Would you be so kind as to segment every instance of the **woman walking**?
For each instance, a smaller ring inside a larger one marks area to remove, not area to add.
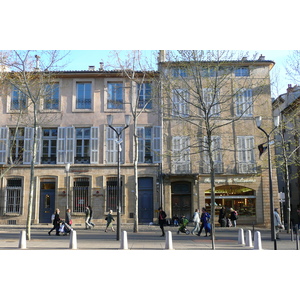
[[[49,236],[51,232],[55,229],[56,231],[56,235],[59,236],[59,231],[61,220],[59,215],[60,211],[57,207],[55,214],[53,222],[53,228],[48,232]]]
[[[109,227],[111,226],[113,232],[115,231],[112,224],[112,221],[115,221],[112,215],[112,210],[110,210],[109,213],[105,219],[107,221],[107,225],[105,231],[106,233],[108,228]]]

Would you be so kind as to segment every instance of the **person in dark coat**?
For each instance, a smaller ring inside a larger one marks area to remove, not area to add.
[[[72,225],[71,216],[71,211],[69,207],[66,211],[65,222],[66,223],[71,226]]]
[[[88,206],[90,210],[90,214],[89,218],[88,223],[94,227],[96,225],[92,222],[93,216],[93,211],[91,206],[90,205]]]
[[[60,211],[59,209],[56,209],[55,216],[53,222],[53,226],[54,226],[48,233],[50,236],[51,231],[55,229],[56,231],[56,235],[59,236],[59,231],[61,220],[59,215]]]
[[[226,227],[226,211],[225,207],[222,207],[219,212],[219,217],[218,222],[219,222],[221,227]]]
[[[165,236],[164,227],[164,226],[166,222],[166,216],[167,216],[165,212],[163,211],[161,207],[157,210],[159,210],[158,220],[160,228],[161,228],[162,233],[161,237]]]
[[[208,232],[210,232],[209,225],[210,225],[209,222],[210,216],[208,212],[207,212],[205,208],[202,208],[202,213],[200,218],[201,224],[200,229],[197,235],[200,236],[203,229],[204,227],[206,234],[205,236],[207,236]]]
[[[229,219],[231,220],[233,228],[234,227],[236,227],[237,223],[236,225],[237,217],[237,213],[232,207],[230,210],[230,215]]]

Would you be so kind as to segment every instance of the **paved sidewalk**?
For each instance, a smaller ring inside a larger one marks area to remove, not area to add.
[[[75,227],[77,238],[77,250],[120,250],[121,242],[116,240],[116,232],[104,232],[104,225],[100,225],[91,230],[86,230],[81,227]],[[160,228],[156,226],[139,225],[139,233],[132,233],[132,225],[122,225],[122,230],[127,231],[128,247],[129,250],[165,250],[166,242],[166,237],[160,237],[161,233]],[[70,240],[70,236],[55,236],[55,232],[50,236],[47,234],[52,225],[47,226],[43,225],[33,225],[31,231],[31,240],[26,242],[26,249],[31,250],[69,250]],[[203,233],[200,237],[193,235],[177,234],[177,227],[168,226],[164,228],[166,232],[171,231],[172,235],[173,249],[178,250],[212,250],[212,243],[210,237],[205,237]],[[238,234],[239,228],[243,228],[246,242],[246,231],[253,229],[249,227],[223,228],[216,227],[216,233],[215,246],[216,250],[252,250],[253,248],[238,244]],[[0,250],[19,250],[20,233],[25,227],[13,225],[0,226]],[[285,232],[281,232],[280,238],[277,242],[277,250],[297,250],[296,240],[291,241],[291,235]],[[263,250],[274,250],[274,243],[270,237],[270,230],[263,228],[254,228],[261,233],[262,247]]]

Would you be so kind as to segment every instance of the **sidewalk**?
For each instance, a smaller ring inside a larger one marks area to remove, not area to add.
[[[98,226],[91,230],[86,230],[82,227],[75,227],[77,238],[77,250],[118,250],[121,246],[121,241],[117,241],[115,232],[104,232],[104,225]],[[166,237],[160,237],[161,233],[159,226],[139,225],[139,233],[132,233],[132,224],[123,224],[122,231],[127,231],[128,247],[129,250],[164,250],[166,245]],[[31,240],[26,242],[26,249],[33,250],[69,250],[70,240],[70,236],[55,236],[54,231],[50,237],[48,232],[52,225],[33,225],[31,228]],[[177,227],[165,226],[165,232],[171,231],[172,237],[173,249],[178,250],[212,250],[212,243],[210,237],[205,237],[203,232],[201,237],[193,235],[177,234]],[[215,250],[252,250],[253,248],[238,244],[238,234],[239,228],[243,228],[246,242],[246,231],[253,229],[248,227],[224,228],[216,227]],[[5,226],[0,226],[0,250],[21,250],[18,248],[20,237],[20,233],[25,227],[14,225],[7,225]],[[277,250],[296,250],[296,236],[294,236],[294,241],[291,241],[291,235],[285,232],[281,232],[280,238],[277,242]],[[270,230],[263,228],[256,228],[255,231],[261,232],[262,250],[274,250],[274,243],[270,237]]]

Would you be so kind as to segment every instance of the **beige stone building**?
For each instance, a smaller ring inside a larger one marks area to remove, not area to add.
[[[63,218],[67,207],[71,208],[74,224],[84,224],[86,205],[91,205],[93,210],[93,219],[96,224],[103,223],[109,210],[117,211],[117,185],[118,159],[117,134],[108,127],[107,116],[113,115],[113,127],[119,130],[125,127],[125,115],[132,115],[131,103],[136,102],[138,113],[144,108],[137,121],[137,130],[139,137],[138,159],[139,205],[139,222],[153,222],[155,209],[159,204],[159,195],[156,182],[159,174],[161,125],[159,115],[152,100],[153,91],[152,78],[156,73],[146,74],[146,80],[139,84],[132,81],[119,71],[108,71],[91,68],[87,71],[70,71],[60,72],[55,75],[55,83],[49,87],[51,96],[39,103],[38,147],[35,171],[35,184],[32,224],[50,223],[51,215],[56,208],[60,209]],[[30,164],[32,157],[33,124],[28,117],[31,108],[24,109],[19,124],[17,120],[21,109],[27,107],[28,99],[12,86],[2,87],[0,106],[1,113],[0,124],[0,163],[1,169],[0,224],[25,224],[27,218],[30,177]],[[133,117],[131,123],[121,136],[122,141],[121,152],[122,222],[132,223],[135,211],[134,188],[134,162]],[[143,75],[137,72],[135,76]]]
[[[255,116],[263,116],[263,125],[267,130],[273,126],[269,73],[275,62],[266,60],[262,55],[258,60],[221,61],[217,63],[208,61],[168,62],[163,60],[164,55],[162,53],[160,67],[163,79],[162,102],[164,103],[163,138],[164,151],[162,172],[163,182],[163,203],[168,216],[181,215],[191,218],[195,209],[206,207],[209,212],[211,208],[211,188],[210,165],[207,140],[207,121],[212,132],[212,145],[215,175],[216,205],[216,223],[218,219],[218,210],[223,206],[237,210],[239,215],[238,224],[263,224],[268,225],[270,221],[270,206],[267,155],[259,156],[258,145],[265,142],[265,138],[256,126]],[[273,192],[276,196],[278,191],[275,171],[273,175]]]

